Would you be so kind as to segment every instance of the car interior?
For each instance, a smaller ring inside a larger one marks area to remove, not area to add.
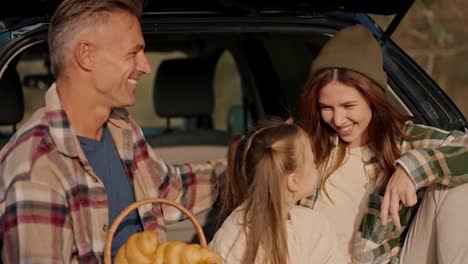
[[[306,80],[310,63],[330,35],[322,33],[284,33],[253,32],[249,33],[211,33],[145,34],[146,52],[154,71],[139,82],[136,105],[129,108],[129,112],[141,126],[148,142],[153,148],[167,163],[174,164],[190,162],[202,162],[210,159],[223,158],[226,154],[229,138],[235,133],[243,133],[258,121],[273,116],[285,119],[290,116],[296,117],[297,103],[303,84]],[[53,81],[53,74],[50,69],[47,49],[47,45],[44,41],[16,53],[1,75],[0,85],[4,91],[0,99],[0,105],[4,110],[0,111],[1,141],[2,147],[20,124],[29,117],[33,111],[42,106],[45,91]],[[168,225],[168,235],[171,240],[196,241],[196,235],[190,222],[186,220]],[[197,219],[204,227],[207,240],[211,239],[219,223],[217,217],[219,208],[215,206],[212,210],[197,215]],[[404,113],[411,114],[409,110],[389,86],[388,96]]]
[[[9,66],[4,72],[0,81],[0,87],[2,87],[2,96],[0,96],[0,108],[2,109],[0,112],[0,126],[8,126],[11,130],[11,134],[15,132],[17,128],[16,125],[23,119],[24,111],[24,104],[23,91],[21,81],[19,76],[15,68]],[[0,134],[0,146],[5,145],[10,138],[6,135]]]
[[[173,163],[180,163],[189,160],[193,162],[200,162],[225,156],[229,136],[228,132],[217,129],[213,127],[212,115],[214,110],[214,93],[213,88],[214,64],[210,61],[197,58],[183,58],[163,60],[159,67],[154,81],[153,94],[154,109],[157,115],[166,119],[166,125],[160,134],[145,137],[148,142],[165,160],[169,160]],[[171,118],[185,118],[186,125],[184,130],[180,130],[171,128]],[[193,160],[194,156],[199,160]]]

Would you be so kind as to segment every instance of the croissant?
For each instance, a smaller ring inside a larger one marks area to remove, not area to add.
[[[120,247],[114,260],[114,264],[222,264],[222,260],[218,255],[206,248],[202,248],[199,244],[187,244],[180,241],[171,241],[163,243],[158,243],[158,234],[154,231],[144,231],[132,235],[124,245]]]

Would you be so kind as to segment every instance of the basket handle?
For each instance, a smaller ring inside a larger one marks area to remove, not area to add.
[[[109,264],[111,263],[111,248],[114,235],[119,225],[123,220],[130,212],[143,205],[149,203],[156,203],[168,205],[174,207],[178,209],[185,214],[194,226],[197,232],[200,242],[201,248],[207,248],[207,243],[206,238],[201,227],[193,215],[185,208],[179,204],[175,202],[162,198],[147,198],[132,203],[119,214],[114,221],[108,231],[105,243],[104,252],[104,263]]]

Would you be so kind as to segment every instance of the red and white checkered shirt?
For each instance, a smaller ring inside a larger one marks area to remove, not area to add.
[[[38,110],[12,138],[0,153],[0,233],[2,240],[2,263],[97,263],[101,262],[108,225],[108,204],[106,192],[103,184],[93,171],[82,150],[61,103],[54,83],[46,94],[45,107]],[[196,165],[189,164],[174,166],[168,165],[152,152],[151,148],[147,143],[140,128],[124,109],[114,109],[107,123],[126,172],[135,191],[136,200],[149,197],[161,197],[180,203],[194,213],[207,209],[214,203],[218,196],[217,177],[225,168],[225,158]],[[148,204],[137,209],[145,229],[158,229],[161,237],[165,238],[164,226],[167,221],[177,221],[184,217],[178,210],[168,207]]]

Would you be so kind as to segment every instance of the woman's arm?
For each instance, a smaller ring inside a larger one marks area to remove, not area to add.
[[[398,229],[401,228],[398,212],[400,200],[406,206],[411,206],[415,205],[417,201],[416,194],[417,189],[436,183],[442,184],[448,186],[454,186],[468,182],[468,134],[460,131],[446,131],[436,128],[422,125],[408,124],[406,134],[408,139],[403,141],[402,146],[403,155],[396,161],[397,169],[391,177],[386,187],[385,194],[382,201],[381,212],[380,216],[384,225],[387,223],[389,213]]]
[[[448,186],[454,186],[468,182],[468,133],[456,130],[452,131],[446,131],[432,127],[421,125],[411,125],[408,129],[409,140],[402,144],[402,148],[404,153],[396,162],[407,172],[417,189],[427,186],[434,183],[439,183]]]

